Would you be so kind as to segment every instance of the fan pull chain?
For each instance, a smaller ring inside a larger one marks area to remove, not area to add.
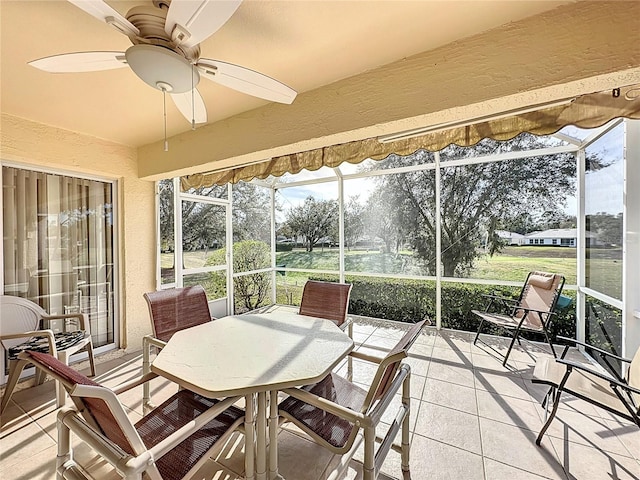
[[[192,64],[191,73],[191,78],[192,88],[191,92],[192,96],[192,124],[191,126],[192,130],[196,130],[195,115],[195,110],[194,89],[194,67]]]
[[[168,150],[167,129],[167,123],[166,102],[166,89],[162,88],[163,96],[163,105],[164,127],[164,151],[167,152]]]

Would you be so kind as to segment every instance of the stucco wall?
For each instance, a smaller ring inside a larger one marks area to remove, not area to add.
[[[130,351],[140,350],[143,335],[151,332],[147,306],[142,294],[155,288],[155,216],[154,183],[138,179],[136,149],[29,121],[2,113],[0,128],[0,161],[25,166],[38,166],[63,173],[80,173],[93,175],[116,181],[118,190],[119,259],[120,273],[120,346]]]
[[[141,147],[138,152],[141,177],[160,178],[198,172],[268,159],[273,156],[291,153],[453,121],[465,120],[640,82],[640,2],[576,2],[546,13],[515,22],[299,95],[292,105],[272,104],[171,138],[169,152],[163,152],[162,141]]]

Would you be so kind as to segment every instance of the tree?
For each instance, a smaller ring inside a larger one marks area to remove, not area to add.
[[[262,187],[247,182],[240,182],[233,186],[233,207],[232,212],[233,222],[234,240],[253,239],[258,239],[269,242],[270,236],[270,221],[269,212],[264,208],[270,204],[270,194]],[[183,201],[181,210],[182,214],[183,249],[188,250],[204,249],[224,245],[226,228],[225,207],[208,203],[195,201]],[[160,194],[159,206],[161,222],[160,226],[161,242],[163,251],[174,249],[174,196],[172,179],[159,182]],[[189,193],[215,198],[225,198],[227,194],[227,187],[214,185],[210,187],[203,187],[192,189]]]
[[[365,207],[359,200],[359,195],[350,197],[345,207],[344,214],[344,232],[345,246],[349,249],[363,236],[365,229]]]
[[[465,165],[444,166],[441,170],[441,258],[444,276],[464,276],[469,270],[478,254],[483,231],[488,239],[489,252],[494,253],[501,245],[495,231],[504,219],[511,219],[535,211],[560,210],[567,195],[574,191],[575,173],[575,157],[571,154],[556,154],[522,159]],[[435,202],[435,174],[433,169],[379,177],[375,198],[384,198],[387,211],[391,211],[398,230],[403,229],[407,240],[430,273],[435,273],[435,241],[436,235]],[[466,158],[513,150],[529,150],[545,146],[538,138],[528,134],[523,134],[505,143],[486,139],[472,148],[452,145],[447,148],[443,158]],[[406,164],[406,157],[389,156],[382,168],[390,168]]]
[[[335,236],[336,228],[338,220],[338,203],[334,200],[316,200],[314,197],[310,196],[305,199],[303,204],[293,208],[288,212],[286,222],[289,229],[297,236],[302,236],[307,251],[311,252],[318,241],[326,237]]]
[[[234,295],[236,310],[249,311],[265,304],[271,289],[271,272],[261,272],[248,275],[234,277]],[[270,249],[267,243],[254,240],[246,240],[235,242],[233,246],[233,270],[236,274],[270,267]],[[210,281],[213,285],[213,290],[220,293],[224,292],[226,280],[219,272],[212,272],[209,276]],[[207,265],[218,265],[225,262],[226,256],[226,248],[215,251],[207,260]]]
[[[396,218],[397,210],[392,208],[388,208],[388,201],[384,189],[377,189],[369,197],[365,211],[365,221],[366,229],[371,239],[378,238],[384,242],[384,251],[387,253],[397,251],[398,241],[400,237],[400,224]]]
[[[233,231],[234,241],[253,239],[269,243],[271,238],[270,229],[270,195],[267,189],[247,182],[239,182],[233,186],[233,207],[232,211],[233,221]]]
[[[623,214],[619,213],[616,215],[609,214],[602,212],[598,212],[596,215],[586,215],[586,230],[596,234],[599,240],[607,245],[621,245],[623,237]]]

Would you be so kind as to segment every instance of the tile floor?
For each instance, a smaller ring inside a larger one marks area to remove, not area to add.
[[[412,480],[435,479],[493,480],[506,479],[528,480],[541,479],[640,479],[640,432],[638,428],[582,401],[567,397],[540,448],[534,442],[545,416],[539,402],[547,389],[530,382],[535,356],[546,355],[538,348],[517,349],[512,352],[508,368],[503,367],[493,351],[484,345],[473,346],[470,333],[455,331],[438,331],[428,327],[412,348],[408,360],[412,368],[411,455],[411,476]],[[53,382],[47,381],[42,385],[17,391],[2,419],[0,434],[0,478],[4,480],[54,479],[56,448],[55,406],[53,399]],[[336,460],[333,455],[300,436],[293,428],[285,428],[279,435],[280,474],[287,480],[322,480]],[[354,335],[358,348],[374,354],[381,354],[400,338],[405,325],[359,318],[355,325]],[[234,480],[243,477],[243,436],[235,434],[216,459],[208,462],[196,478]],[[132,354],[99,363],[99,381],[108,385],[115,385],[140,373],[141,355]],[[108,465],[96,458],[87,447],[77,446],[75,453],[97,479],[118,478]],[[402,478],[399,455],[391,450],[382,468],[382,479]],[[141,416],[141,388],[121,396],[134,421]],[[373,368],[361,361],[354,361],[354,381],[365,385],[373,376]],[[157,379],[152,385],[153,398],[156,402],[175,391],[175,386]],[[506,351],[505,341],[494,337],[486,337],[486,342],[499,351]],[[353,480],[361,478],[358,463],[353,461],[345,477]],[[346,373],[346,362],[338,370]]]

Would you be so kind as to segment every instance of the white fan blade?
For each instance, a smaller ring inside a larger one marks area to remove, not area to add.
[[[71,3],[87,13],[111,26],[128,36],[138,36],[140,33],[137,27],[136,27],[124,17],[102,0],[67,0]]]
[[[170,94],[176,106],[186,119],[190,122],[195,119],[196,124],[207,123],[207,113],[204,101],[198,90],[194,88],[192,97],[192,91],[188,91],[183,93]]]
[[[281,103],[291,104],[298,93],[286,85],[270,77],[247,68],[232,64],[216,60],[201,58],[196,65],[201,75],[213,81],[240,92],[268,100]]]
[[[165,31],[176,42],[187,47],[191,47],[203,41],[219,29],[233,14],[243,0],[172,0],[167,15],[165,25]]]
[[[90,52],[83,52],[63,54],[46,57],[29,62],[28,64],[44,71],[52,73],[64,73],[85,72],[100,71],[125,67],[127,64],[124,52],[104,52],[92,51]]]

